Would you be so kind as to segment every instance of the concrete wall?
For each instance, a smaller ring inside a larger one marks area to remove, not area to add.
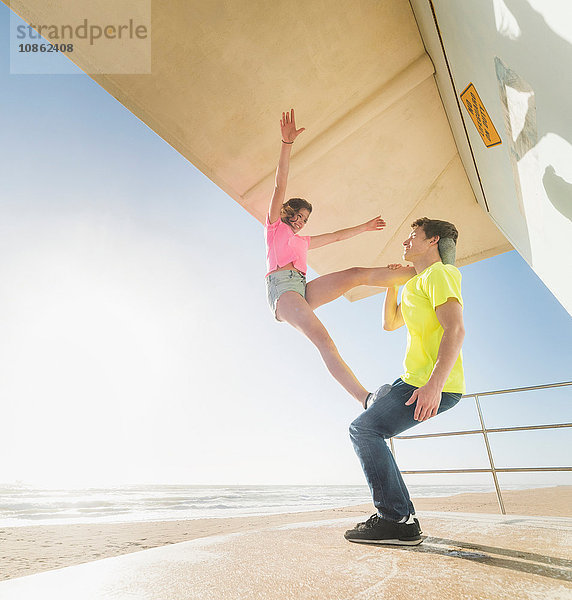
[[[572,313],[572,116],[569,109],[572,86],[572,2],[564,0],[481,0],[474,2],[451,0],[412,0],[412,4],[426,47],[436,66],[439,88],[461,157],[477,199],[498,227],[568,311]],[[501,139],[500,145],[486,147],[465,106],[457,99],[470,82],[474,85]]]

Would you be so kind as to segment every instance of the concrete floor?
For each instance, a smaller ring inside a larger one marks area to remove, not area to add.
[[[427,512],[419,515],[427,539],[418,547],[387,547],[347,543],[342,533],[356,522],[352,518],[294,524],[229,535],[205,538],[0,582],[0,600],[76,600],[281,599],[408,599],[412,598],[461,599],[572,599],[572,518],[558,518]]]

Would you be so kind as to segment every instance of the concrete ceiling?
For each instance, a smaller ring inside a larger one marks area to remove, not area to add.
[[[293,149],[287,197],[302,196],[315,206],[305,233],[312,235],[355,225],[380,213],[389,224],[384,231],[367,234],[310,252],[309,265],[320,274],[353,266],[383,265],[401,260],[401,241],[407,237],[411,221],[421,215],[453,221],[460,231],[456,262],[460,266],[512,249],[477,202],[460,159],[434,79],[433,64],[426,53],[409,3],[405,0],[330,3],[295,0],[278,4],[257,0],[237,1],[153,0],[150,17],[152,37],[150,74],[98,74],[96,50],[86,44],[71,57],[89,75],[262,223],[268,208],[280,146],[279,118],[283,110],[295,107],[298,126],[307,127]],[[55,22],[54,3],[43,0],[23,0],[11,6],[26,21]],[[81,22],[84,1],[70,0],[57,18]],[[91,14],[108,14],[110,0],[89,3]],[[380,289],[357,288],[347,295],[353,301]]]

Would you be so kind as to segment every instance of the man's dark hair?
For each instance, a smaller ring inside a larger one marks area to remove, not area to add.
[[[420,227],[424,230],[426,237],[430,238],[438,235],[440,239],[451,238],[456,244],[458,237],[458,232],[456,227],[451,222],[423,217],[418,219],[411,224],[411,228]]]

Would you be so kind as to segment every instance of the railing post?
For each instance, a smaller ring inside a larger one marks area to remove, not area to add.
[[[498,503],[502,514],[506,515],[505,509],[494,463],[492,452],[489,441],[479,400],[478,395],[474,396],[482,430],[491,468],[491,471],[496,491]]]
[[[389,439],[390,445],[390,449],[393,455],[394,459],[396,458],[394,445],[393,438],[391,438]]]

